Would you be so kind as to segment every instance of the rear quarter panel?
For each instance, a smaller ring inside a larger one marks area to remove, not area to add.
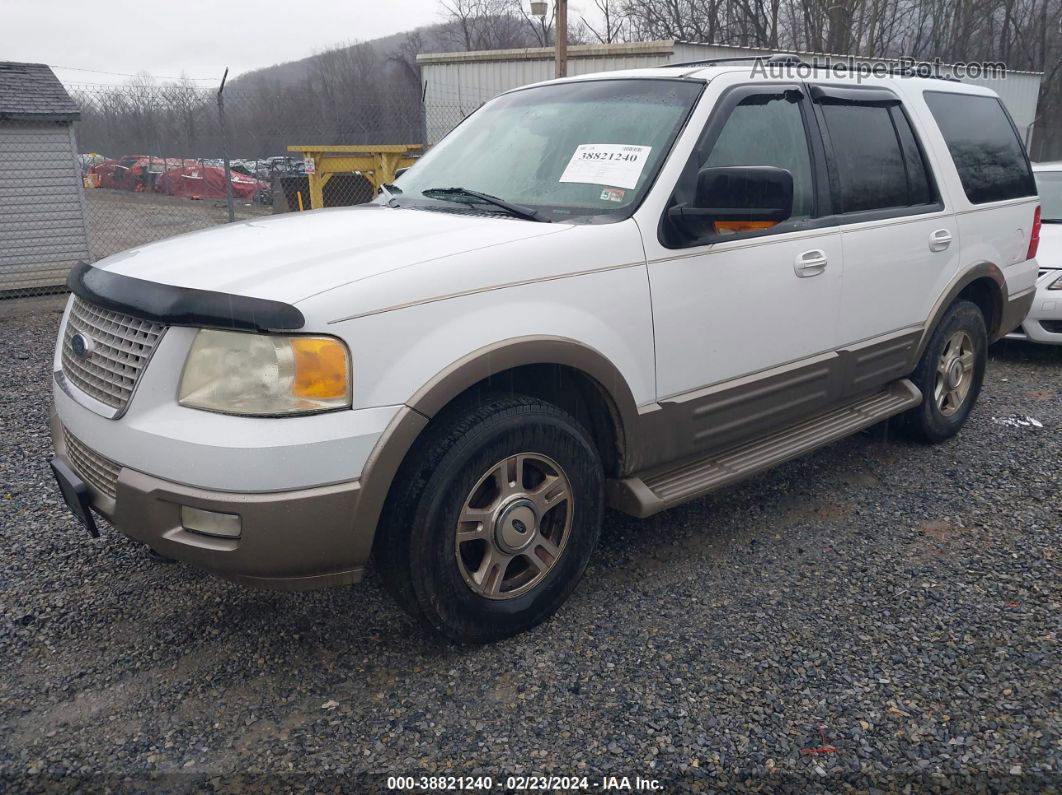
[[[906,105],[916,119],[923,144],[929,151],[939,187],[950,210],[955,213],[958,235],[958,275],[982,263],[990,263],[1003,271],[1010,297],[1034,287],[1037,267],[1035,260],[1025,259],[1031,237],[1033,215],[1039,199],[1034,196],[982,204],[972,204],[967,197],[946,142],[924,98],[924,90],[951,91],[967,94],[996,97],[995,92],[979,86],[913,79],[911,83],[897,81]]]

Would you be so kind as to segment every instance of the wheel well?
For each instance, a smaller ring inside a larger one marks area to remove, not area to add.
[[[956,297],[956,300],[968,300],[979,307],[985,319],[986,328],[990,339],[994,336],[1002,319],[1003,306],[999,288],[995,281],[987,277],[983,277],[975,280],[963,288]]]
[[[473,385],[452,400],[448,405],[471,398],[477,393],[493,392],[516,393],[538,398],[555,405],[571,414],[588,430],[603,462],[606,476],[615,477],[621,473],[624,447],[623,432],[618,410],[604,388],[594,379],[578,369],[565,365],[543,363],[518,366],[492,375]]]

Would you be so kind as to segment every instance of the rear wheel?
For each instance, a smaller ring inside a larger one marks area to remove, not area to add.
[[[923,394],[923,403],[902,416],[902,428],[912,437],[931,443],[940,442],[956,434],[965,423],[979,395],[986,367],[988,342],[983,313],[970,301],[957,301],[947,312],[930,338],[912,378]]]
[[[488,642],[523,631],[545,620],[568,598],[584,571],[599,536],[603,507],[603,467],[587,432],[574,418],[553,405],[527,396],[500,396],[451,410],[438,418],[398,473],[394,490],[378,534],[376,558],[386,584],[403,607],[452,639],[469,642]]]

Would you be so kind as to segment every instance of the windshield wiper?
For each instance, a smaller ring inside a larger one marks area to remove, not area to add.
[[[381,191],[385,197],[387,205],[391,207],[395,207],[399,206],[395,202],[395,194],[400,194],[402,193],[401,189],[394,185],[389,183],[381,184]]]
[[[516,217],[538,222],[551,222],[536,210],[487,194],[461,187],[448,187],[444,188],[429,188],[421,191],[421,194],[429,198],[434,198],[446,201],[461,201],[457,198],[462,196],[474,199],[479,202],[493,205],[502,209]]]

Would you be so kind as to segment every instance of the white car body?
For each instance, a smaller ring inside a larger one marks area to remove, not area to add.
[[[1007,335],[1007,339],[1017,339],[1049,345],[1062,345],[1062,224],[1045,222],[1041,228],[1037,259],[1040,269],[1037,281],[1037,292],[1030,311],[1019,327]],[[1062,163],[1033,163],[1033,173],[1048,172],[1062,175]]]
[[[856,361],[871,342],[882,352],[895,340],[897,378],[947,302],[963,285],[991,271],[1000,294],[997,323],[1005,322],[1036,286],[1038,262],[1026,258],[1036,197],[973,205],[966,197],[943,139],[922,96],[927,89],[994,97],[986,88],[932,80],[815,75],[808,84],[886,86],[902,99],[934,171],[942,205],[937,211],[676,250],[665,247],[654,233],[679,174],[716,103],[728,89],[751,83],[747,68],[708,65],[583,76],[572,80],[694,78],[708,82],[642,204],[625,220],[604,224],[536,223],[509,217],[440,213],[375,204],[258,219],[176,237],[121,253],[95,263],[95,269],[152,283],[285,302],[302,312],[305,332],[334,335],[348,346],[353,370],[353,401],[350,409],[290,418],[232,416],[178,405],[176,394],[196,328],[169,326],[142,374],[125,414],[114,420],[86,394],[55,381],[55,450],[68,458],[67,434],[119,469],[116,500],[90,484],[95,507],[125,532],[162,552],[236,579],[272,587],[297,588],[358,581],[366,561],[388,481],[376,487],[366,527],[344,517],[317,532],[312,522],[297,518],[285,497],[335,499],[326,510],[339,514],[364,497],[369,476],[387,481],[415,436],[439,409],[450,373],[467,366],[489,375],[507,361],[529,362],[507,352],[511,341],[561,349],[570,343],[612,368],[596,378],[617,395],[618,414],[649,421],[717,390],[844,350]],[[140,512],[158,516],[179,504],[241,512],[241,504],[291,518],[287,526],[270,527],[268,564],[257,558],[254,522],[245,515],[243,538],[234,542],[187,532],[171,512],[152,524]],[[808,250],[822,251],[830,266],[816,278],[794,276],[794,260]],[[632,454],[612,475],[616,484],[652,460]],[[73,297],[60,330],[53,369],[63,371],[62,345]],[[398,436],[408,436],[394,454],[386,446]],[[1050,228],[1041,253],[1051,257]],[[931,236],[947,241],[934,251]]]

